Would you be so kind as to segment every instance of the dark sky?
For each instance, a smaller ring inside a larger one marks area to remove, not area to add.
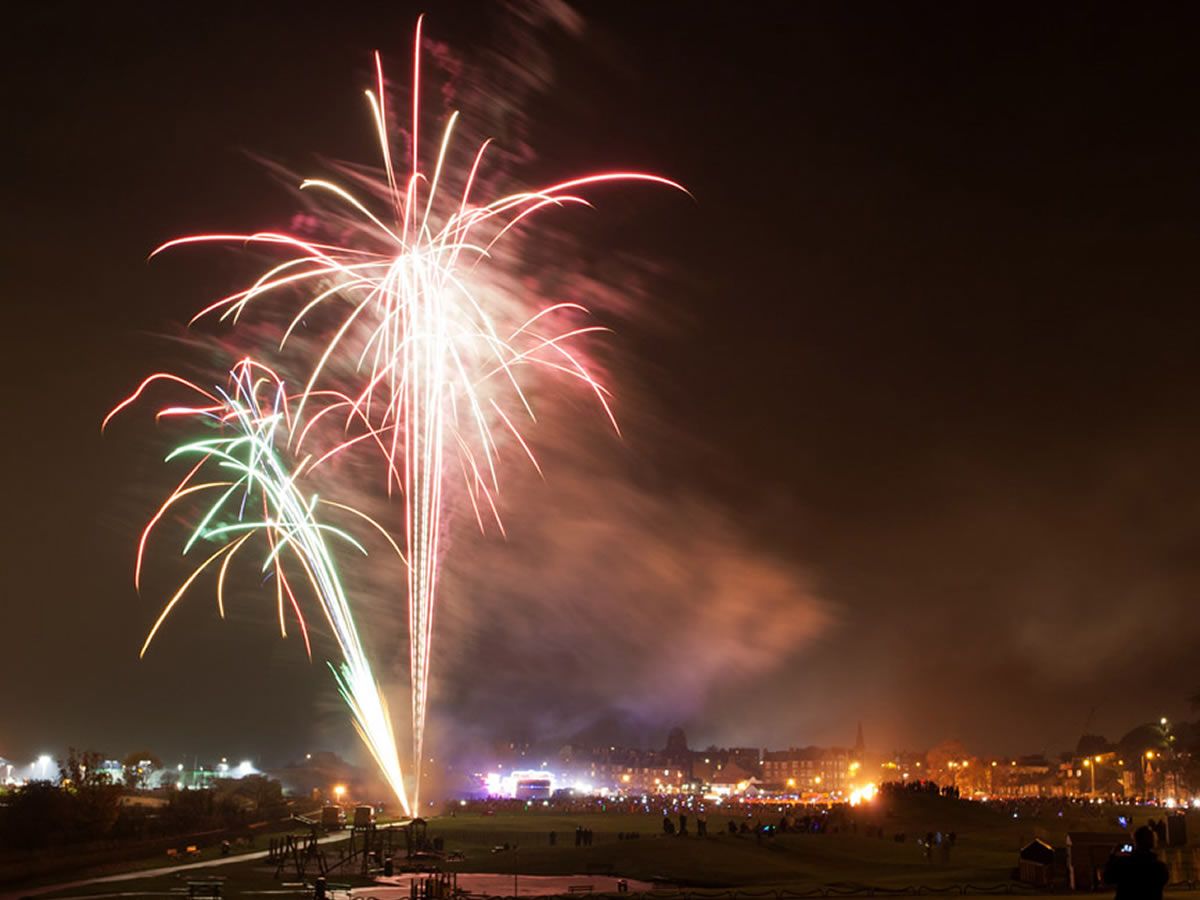
[[[585,4],[583,35],[545,34],[555,78],[530,104],[529,138],[548,177],[615,164],[650,168],[686,183],[697,203],[643,193],[606,197],[588,227],[597,257],[625,251],[655,262],[652,315],[622,323],[618,339],[632,363],[629,446],[609,445],[634,488],[613,522],[631,522],[625,582],[578,601],[618,617],[659,597],[675,625],[654,640],[680,649],[657,668],[641,659],[646,643],[589,656],[590,615],[539,644],[461,636],[473,652],[446,655],[439,722],[469,717],[476,734],[565,738],[572,729],[657,741],[679,720],[696,742],[780,745],[849,742],[861,718],[870,744],[919,748],[952,736],[981,751],[1053,751],[1073,744],[1094,706],[1093,728],[1114,737],[1141,720],[1182,714],[1198,686],[1200,536],[1196,399],[1200,384],[1200,134],[1194,16],[1177,4],[1110,10],[1102,4],[747,4],[718,11],[696,3]],[[401,4],[197,4],[166,19],[162,5],[46,5],[17,15],[6,95],[5,293],[4,596],[0,610],[0,755],[19,760],[72,743],[105,749],[276,757],[314,746],[353,746],[320,667],[261,620],[220,624],[203,591],[167,626],[159,651],[140,663],[136,653],[170,575],[139,599],[130,578],[135,532],[168,482],[144,416],[101,439],[98,421],[147,372],[197,354],[164,338],[206,301],[245,282],[232,256],[199,254],[146,264],[148,250],[178,233],[285,225],[297,204],[247,151],[320,172],[320,157],[375,162],[362,93],[376,46],[402,80],[417,8]],[[542,570],[517,536],[505,563],[535,599],[510,590],[479,601],[499,620],[507,607],[571,611],[567,574]],[[500,6],[428,5],[427,33],[474,59],[505,30]],[[637,555],[642,531],[672,560],[728,554],[695,594]],[[470,590],[452,602],[469,621]]]

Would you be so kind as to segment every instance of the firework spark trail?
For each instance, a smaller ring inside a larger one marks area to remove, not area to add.
[[[399,177],[392,161],[382,65],[376,53],[377,90],[367,92],[379,142],[385,180],[371,193],[387,198],[388,214],[378,215],[345,188],[325,180],[305,180],[300,188],[323,192],[342,211],[328,214],[328,224],[352,222],[358,239],[353,246],[322,243],[279,232],[195,235],[170,241],[157,249],[204,242],[236,242],[292,252],[246,289],[209,304],[193,320],[215,313],[235,323],[253,300],[288,289],[308,291],[280,338],[281,351],[298,328],[337,300],[345,309],[314,362],[297,404],[292,443],[303,444],[311,419],[330,412],[328,405],[304,423],[309,404],[341,360],[353,364],[358,386],[333,407],[345,413],[345,440],[321,456],[319,462],[360,443],[374,444],[384,456],[388,493],[398,489],[404,497],[411,691],[414,805],[419,797],[432,643],[449,454],[456,457],[472,512],[481,529],[489,519],[504,531],[496,506],[499,452],[504,433],[510,435],[534,464],[538,463],[513,419],[535,415],[518,376],[527,367],[581,382],[593,394],[616,429],[607,389],[595,378],[573,344],[578,338],[604,328],[574,324],[588,311],[574,302],[545,304],[519,297],[527,312],[519,326],[506,328],[497,311],[488,308],[486,262],[496,262],[496,244],[542,209],[590,204],[576,191],[612,182],[642,181],[687,191],[669,179],[641,172],[617,171],[592,174],[478,204],[471,194],[489,143],[480,145],[464,177],[444,172],[458,113],[449,116],[431,174],[422,170],[418,143],[421,25],[418,20],[413,68],[412,163],[407,179]],[[462,193],[448,194],[443,185],[461,179]]]
[[[157,382],[168,381],[183,385],[203,399],[200,406],[168,406],[157,417],[185,417],[220,427],[219,435],[190,441],[174,449],[166,459],[200,457],[147,524],[139,543],[134,583],[139,583],[146,544],[163,515],[181,500],[220,491],[217,501],[197,508],[198,517],[184,545],[185,554],[199,542],[219,544],[218,549],[193,570],[161,612],[140,650],[144,656],[157,632],[193,582],[219,559],[217,598],[219,613],[224,617],[224,584],[231,559],[257,534],[263,537],[267,552],[261,570],[275,581],[280,629],[286,637],[286,612],[289,605],[300,627],[310,659],[312,652],[304,617],[281,558],[287,549],[301,568],[328,621],[343,656],[339,665],[330,664],[339,692],[352,712],[354,726],[407,814],[410,810],[391,719],[361,642],[326,536],[337,537],[365,554],[363,546],[343,530],[319,522],[315,510],[322,502],[367,520],[385,536],[399,555],[400,550],[378,523],[350,507],[303,494],[297,483],[311,467],[307,456],[292,468],[280,449],[280,435],[289,437],[294,422],[284,384],[269,368],[247,359],[236,365],[230,374],[229,388],[207,391],[186,380],[166,373],[154,374],[105,418],[105,424]],[[217,480],[199,481],[211,471]]]

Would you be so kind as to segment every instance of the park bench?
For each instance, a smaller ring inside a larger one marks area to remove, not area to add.
[[[188,880],[187,885],[189,898],[221,898],[222,894],[222,881],[218,880],[207,879],[205,880]]]
[[[592,893],[594,890],[594,885],[590,884],[582,884],[578,885],[568,885],[568,893],[572,894],[579,893]]]

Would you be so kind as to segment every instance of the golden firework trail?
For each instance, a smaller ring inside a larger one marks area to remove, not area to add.
[[[411,810],[388,709],[361,642],[329,540],[334,537],[365,555],[367,550],[348,532],[320,521],[316,511],[321,504],[352,514],[380,531],[397,554],[401,552],[383,527],[360,511],[304,492],[300,486],[313,467],[311,454],[293,464],[286,448],[295,422],[284,383],[273,370],[247,358],[232,368],[227,386],[206,390],[183,378],[167,373],[154,373],[106,417],[104,425],[152,386],[164,382],[183,386],[198,405],[171,405],[160,410],[156,418],[186,419],[208,433],[179,445],[166,458],[196,461],[147,523],[138,543],[134,582],[139,588],[147,543],[167,512],[189,509],[194,517],[183,549],[184,556],[201,544],[214,550],[194,568],[164,607],[151,628],[139,653],[144,656],[159,630],[193,583],[218,563],[215,595],[220,616],[225,616],[225,584],[231,562],[245,547],[257,548],[264,554],[260,570],[274,581],[280,633],[286,637],[288,612],[295,616],[310,659],[312,651],[307,624],[284,558],[294,560],[323,612],[341,652],[341,663],[329,665],[359,734],[406,813]]]

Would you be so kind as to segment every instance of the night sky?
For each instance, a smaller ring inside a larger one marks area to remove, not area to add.
[[[578,7],[582,32],[525,23],[526,38],[553,59],[553,78],[527,98],[528,171],[542,180],[604,166],[643,167],[679,179],[696,201],[643,189],[606,192],[581,225],[581,266],[612,279],[637,271],[636,310],[611,313],[623,441],[597,428],[548,447],[548,485],[515,475],[510,545],[470,535],[449,574],[435,708],[440,740],[524,737],[560,743],[575,735],[661,744],[670,725],[685,724],[693,744],[849,744],[861,719],[869,746],[921,748],[956,737],[978,752],[1055,751],[1073,745],[1085,724],[1111,738],[1158,715],[1184,716],[1199,684],[1200,492],[1194,472],[1200,456],[1200,143],[1197,17],[1179,6],[812,4],[595,3]],[[497,43],[516,26],[501,5],[198,4],[164,19],[162,5],[47,5],[18,14],[6,81],[4,562],[0,639],[0,756],[21,760],[73,744],[120,754],[132,749],[276,759],[317,747],[357,752],[322,667],[272,630],[269,592],[220,623],[206,588],[187,600],[144,662],[136,650],[180,573],[165,546],[140,599],[130,580],[136,534],[170,481],[156,429],[144,414],[99,435],[100,418],[150,370],[219,361],[178,340],[180,322],[257,271],[234,254],[196,252],[146,263],[155,245],[185,232],[286,227],[298,204],[254,155],[315,175],[328,159],[376,162],[364,99],[375,47],[403,88],[415,14],[427,11],[427,34],[470,61],[524,49]],[[407,638],[382,589],[372,599],[372,639],[400,665]]]

